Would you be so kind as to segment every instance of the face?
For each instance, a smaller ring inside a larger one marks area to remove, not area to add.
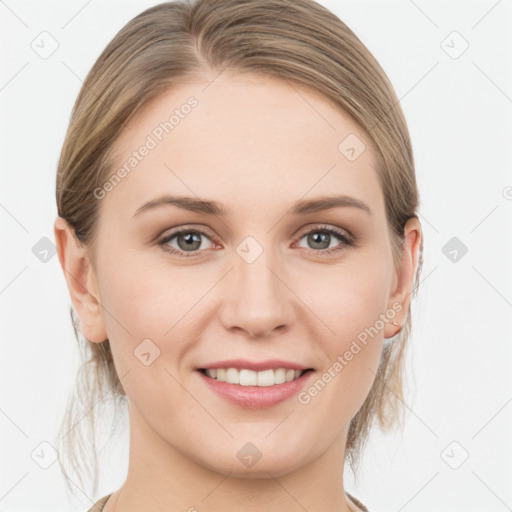
[[[394,268],[383,194],[379,185],[371,142],[349,117],[316,93],[259,74],[222,75],[212,81],[185,82],[151,102],[130,124],[115,145],[113,168],[121,179],[97,191],[100,213],[93,264],[87,274],[88,304],[76,303],[84,335],[94,342],[109,338],[117,370],[129,400],[132,432],[147,436],[162,454],[184,457],[204,467],[236,475],[285,474],[317,460],[334,447],[343,449],[348,425],[365,400],[376,373],[384,339],[398,332],[391,319],[403,324],[414,262],[401,273]],[[366,146],[354,145],[357,158],[341,142],[348,136]],[[329,205],[316,200],[338,198]]]

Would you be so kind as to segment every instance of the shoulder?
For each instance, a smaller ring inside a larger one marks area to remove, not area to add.
[[[106,503],[112,494],[111,492],[109,495],[103,497],[96,502],[87,512],[101,512],[103,509]]]

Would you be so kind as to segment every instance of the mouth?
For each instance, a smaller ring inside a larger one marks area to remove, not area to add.
[[[270,408],[298,394],[305,386],[315,372],[313,368],[302,367],[294,363],[278,360],[257,363],[244,360],[232,360],[213,364],[208,367],[196,368],[197,373],[213,395],[221,398],[239,407],[254,409]]]
[[[243,386],[266,387],[280,385],[294,381],[298,379],[308,372],[313,372],[312,368],[305,369],[301,370],[289,368],[268,369],[260,371],[255,371],[250,369],[242,368],[242,369],[230,367],[231,368],[215,368],[211,369],[203,368],[199,368],[199,372],[208,377],[219,382]]]

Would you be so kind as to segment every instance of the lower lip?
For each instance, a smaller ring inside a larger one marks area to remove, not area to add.
[[[241,407],[257,409],[270,407],[283,401],[298,393],[304,387],[305,383],[314,371],[307,371],[298,378],[292,381],[286,383],[270,386],[263,387],[255,386],[245,386],[218,381],[198,371],[199,374],[211,389],[229,401]]]

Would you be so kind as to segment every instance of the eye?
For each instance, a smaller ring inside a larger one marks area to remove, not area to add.
[[[186,228],[173,232],[162,239],[159,243],[165,251],[175,254],[181,257],[187,257],[196,256],[196,253],[202,249],[206,249],[202,242],[201,237],[205,237],[209,239],[208,234],[201,230],[196,229]],[[177,247],[168,244],[176,238]]]
[[[331,254],[345,249],[346,247],[354,244],[352,237],[345,232],[337,229],[326,226],[318,226],[311,230],[310,230],[301,236],[299,240],[306,239],[306,243],[311,245],[314,249],[306,248],[309,252],[319,254]],[[334,247],[330,244],[337,239],[341,243]]]
[[[184,228],[169,234],[159,241],[158,243],[165,251],[180,257],[197,257],[202,250],[210,248],[214,245],[211,241],[208,233],[200,229]],[[331,254],[343,250],[348,246],[355,245],[352,236],[339,229],[326,226],[317,226],[300,236],[299,242],[305,238],[307,243],[311,245],[313,248],[304,247],[309,252],[315,254]],[[208,239],[212,245],[206,248],[203,243],[202,237]],[[334,247],[330,244],[337,239],[340,243]]]

